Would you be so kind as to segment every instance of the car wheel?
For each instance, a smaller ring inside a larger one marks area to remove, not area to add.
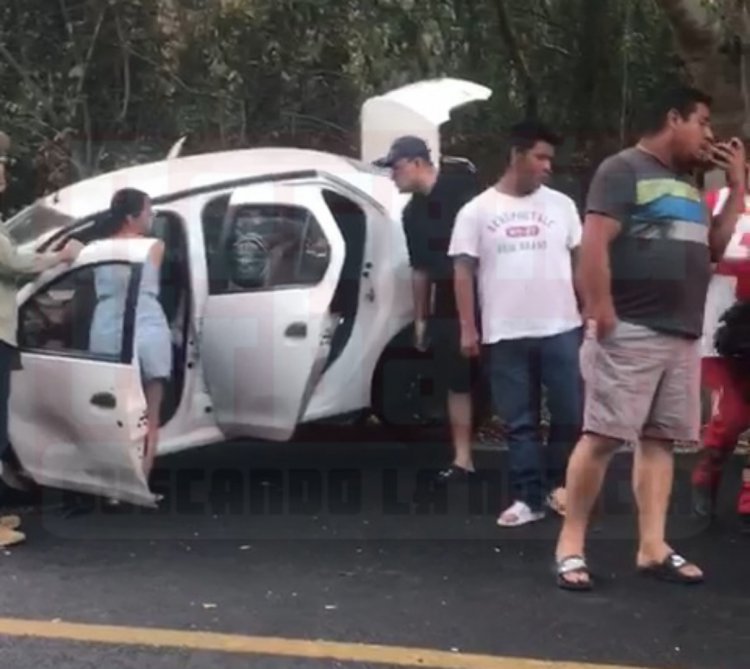
[[[395,349],[388,352],[381,361],[374,376],[372,393],[373,399],[373,409],[377,417],[384,425],[394,428],[416,428],[443,425],[446,419],[445,396],[439,387],[433,369],[433,361],[429,355],[422,355],[412,349]]]

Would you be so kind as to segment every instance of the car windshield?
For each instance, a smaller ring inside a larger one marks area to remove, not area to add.
[[[26,208],[2,224],[8,234],[17,246],[21,246],[43,235],[47,235],[53,231],[67,226],[73,223],[74,219],[58,210],[51,208],[40,201]]]

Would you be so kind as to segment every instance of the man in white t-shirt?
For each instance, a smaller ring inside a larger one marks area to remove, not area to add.
[[[455,262],[455,288],[461,326],[461,344],[464,355],[477,356],[481,347],[475,321],[475,300],[473,279],[476,273],[481,311],[482,343],[488,347],[489,373],[494,404],[506,428],[509,451],[512,504],[498,517],[498,525],[506,527],[519,526],[545,517],[544,503],[564,515],[564,481],[568,456],[579,435],[582,421],[582,384],[579,367],[582,320],[574,287],[573,260],[582,235],[580,216],[571,198],[544,185],[549,177],[558,137],[537,121],[525,121],[511,130],[509,165],[498,182],[465,205],[458,214],[449,251]],[[546,452],[546,472],[543,466],[540,418],[543,386],[551,419]]]

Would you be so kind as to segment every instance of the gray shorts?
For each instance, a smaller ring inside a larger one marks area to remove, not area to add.
[[[669,441],[698,442],[700,427],[700,340],[693,340],[657,333],[645,327],[620,322],[613,333],[599,342],[588,327],[580,355],[581,369],[585,384],[584,431],[632,443],[647,438]]]

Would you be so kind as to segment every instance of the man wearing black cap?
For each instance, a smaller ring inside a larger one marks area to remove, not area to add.
[[[454,450],[454,462],[439,474],[439,482],[465,480],[474,470],[472,455],[472,408],[471,391],[476,372],[476,361],[461,354],[460,329],[453,285],[453,264],[447,253],[456,216],[460,209],[480,191],[473,173],[446,173],[433,163],[426,141],[416,136],[403,136],[394,141],[387,156],[377,161],[376,165],[390,168],[393,181],[400,192],[413,194],[402,215],[412,271],[415,312],[415,347],[422,352],[427,351],[428,327],[437,368],[448,390],[448,410]],[[434,285],[434,310],[430,307]]]

